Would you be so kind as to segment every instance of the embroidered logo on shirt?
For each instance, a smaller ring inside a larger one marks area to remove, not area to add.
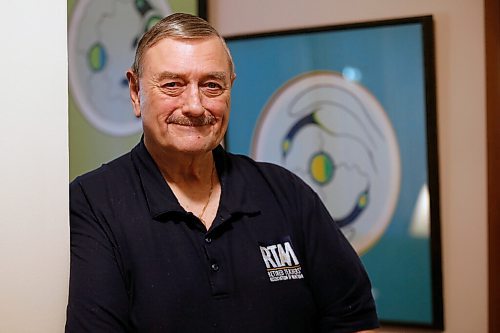
[[[271,282],[300,279],[303,279],[304,277],[301,271],[301,267],[298,259],[293,249],[290,239],[289,238],[274,244],[264,244],[259,242],[261,254],[267,269],[268,276]]]

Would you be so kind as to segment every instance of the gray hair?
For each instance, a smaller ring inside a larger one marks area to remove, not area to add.
[[[175,13],[162,19],[141,37],[137,47],[134,62],[132,66],[132,71],[140,78],[142,74],[142,62],[145,52],[161,40],[166,38],[183,39],[201,39],[213,37],[217,37],[221,40],[222,44],[226,51],[232,78],[234,75],[234,64],[229,50],[222,36],[206,21],[200,17],[184,13]]]

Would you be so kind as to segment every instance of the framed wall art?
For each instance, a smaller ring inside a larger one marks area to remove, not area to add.
[[[284,166],[298,175],[318,193],[343,232],[360,256],[371,278],[379,315],[382,323],[443,329],[443,315],[440,238],[439,203],[433,25],[432,16],[426,16],[307,29],[228,37],[227,41],[236,65],[237,78],[233,87],[231,119],[225,143],[230,152],[250,155],[257,160],[272,162]]]
[[[142,130],[140,120],[133,115],[125,72],[132,64],[137,42],[143,33],[163,17],[175,12],[186,12],[206,18],[207,12],[206,0],[152,0],[130,1],[106,0],[68,0],[68,47],[69,69],[69,132],[70,180],[130,150],[139,140]]]

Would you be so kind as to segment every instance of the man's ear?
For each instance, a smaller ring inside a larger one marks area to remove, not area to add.
[[[140,96],[139,89],[140,91],[139,83],[139,79],[137,75],[130,69],[126,72],[127,80],[128,78],[129,92],[134,111],[135,116],[139,118],[141,115],[140,100]]]
[[[236,78],[236,73],[232,73],[231,78],[231,87],[232,87]]]

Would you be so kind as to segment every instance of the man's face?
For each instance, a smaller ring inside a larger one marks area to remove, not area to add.
[[[225,50],[219,38],[214,37],[205,39],[177,39],[165,38],[146,51],[142,64],[142,77],[137,79],[129,70],[128,74],[130,91],[135,114],[142,118],[145,144],[151,152],[178,152],[194,154],[210,151],[220,143],[227,128],[230,109],[230,91],[233,79]]]

